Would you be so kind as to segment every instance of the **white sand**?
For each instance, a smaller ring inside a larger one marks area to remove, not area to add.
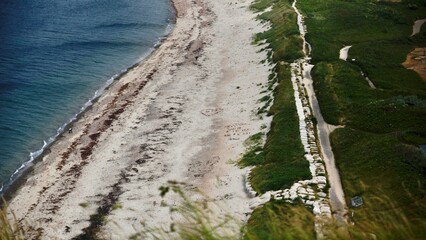
[[[261,83],[266,83],[270,68],[259,63],[267,55],[251,44],[253,34],[264,30],[254,19],[254,15],[247,8],[250,2],[246,0],[231,2],[223,0],[174,0],[179,16],[174,30],[163,44],[150,57],[128,73],[108,90],[80,120],[73,124],[73,133],[65,135],[53,145],[10,203],[18,218],[23,219],[35,227],[44,239],[68,239],[81,233],[82,229],[89,226],[89,218],[106,200],[117,199],[118,207],[107,216],[108,224],[102,228],[101,235],[106,238],[121,239],[139,231],[143,222],[152,227],[163,226],[167,228],[171,220],[168,207],[162,207],[158,188],[171,179],[187,183],[186,190],[198,187],[211,198],[218,199],[224,211],[241,220],[246,220],[249,209],[243,182],[245,172],[234,165],[230,160],[236,161],[244,150],[243,141],[248,137],[260,131],[260,127],[269,120],[261,120],[252,113],[261,104],[256,101],[260,98]],[[178,202],[177,196],[171,195],[164,199],[169,205]],[[36,229],[27,234],[38,234]]]
[[[418,20],[414,22],[413,27],[413,31],[411,36],[413,36],[419,33],[423,24],[426,22],[426,19],[420,19],[422,20]]]
[[[339,58],[342,60],[346,61],[348,57],[348,55],[349,49],[353,46],[346,46],[342,48],[339,53]]]

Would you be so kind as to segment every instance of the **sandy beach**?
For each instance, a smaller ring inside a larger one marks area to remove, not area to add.
[[[263,123],[268,125],[268,119],[261,119],[253,113],[260,105],[259,101],[262,84],[266,83],[270,67],[260,63],[267,55],[259,47],[251,44],[253,35],[265,29],[254,19],[255,15],[248,10],[249,0],[231,2],[222,0],[174,0],[177,16],[175,28],[158,49],[149,57],[122,77],[107,90],[91,108],[72,125],[72,133],[64,135],[51,146],[10,201],[10,207],[22,223],[27,222],[34,227],[28,230],[28,236],[40,235],[42,239],[69,239],[88,231],[91,227],[90,216],[105,210],[106,223],[101,229],[99,236],[112,239],[123,239],[141,230],[143,222],[146,226],[167,228],[172,221],[168,207],[162,207],[160,203],[176,204],[178,199],[172,195],[161,198],[158,189],[170,180],[186,183],[184,191],[199,189],[209,197],[218,200],[223,210],[243,222],[250,212],[247,195],[244,188],[244,176],[247,171],[234,165],[245,149],[243,143],[249,136],[259,132]]]

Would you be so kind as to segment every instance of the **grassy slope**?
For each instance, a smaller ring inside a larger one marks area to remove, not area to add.
[[[241,165],[255,165],[250,180],[253,187],[256,191],[262,193],[267,191],[288,188],[296,181],[310,178],[309,165],[304,158],[304,151],[300,139],[298,118],[296,110],[289,63],[302,56],[301,47],[301,42],[296,21],[296,15],[291,7],[291,1],[265,0],[256,0],[252,6],[254,11],[261,11],[275,3],[273,10],[258,17],[273,24],[270,30],[257,35],[257,41],[266,40],[273,52],[269,60],[276,65],[275,69],[276,77],[270,79],[269,88],[277,81],[279,83],[274,93],[274,101],[269,113],[274,115],[271,129],[267,136],[267,141],[263,148],[256,144],[256,136],[250,140],[254,143],[242,160]],[[283,202],[273,201],[255,210],[248,221],[245,239],[314,239],[315,235],[312,212],[302,205],[291,205]]]
[[[273,52],[270,57],[270,61],[277,64],[274,70],[277,75],[271,82],[278,81],[279,84],[274,93],[274,101],[269,113],[274,115],[271,130],[268,134],[266,143],[263,150],[260,148],[252,148],[243,158],[241,165],[255,165],[251,175],[251,182],[253,187],[257,192],[262,193],[271,190],[276,190],[290,187],[294,182],[303,179],[310,178],[309,166],[308,162],[304,159],[304,151],[301,142],[298,127],[298,120],[291,81],[291,77],[289,63],[302,56],[300,51],[301,41],[298,35],[298,31],[296,23],[296,16],[290,5],[290,1],[259,0],[253,5],[253,9],[259,11],[269,6],[275,1],[275,6],[272,11],[262,14],[259,18],[263,20],[271,22],[273,28],[257,35],[257,41],[266,40]]]
[[[394,133],[386,134],[374,134],[345,128],[336,130],[332,136],[335,154],[341,173],[344,188],[347,198],[359,195],[363,197],[365,205],[359,208],[351,209],[355,223],[355,230],[365,232],[372,232],[382,239],[424,239],[426,226],[425,220],[426,212],[425,202],[426,202],[424,187],[426,183],[424,176],[419,170],[416,161],[421,160],[422,156],[415,147],[400,143]]]
[[[314,215],[307,208],[302,205],[297,204],[293,205],[275,201],[273,201],[266,204],[261,208],[256,209],[253,213],[248,223],[249,228],[245,236],[245,240],[266,239],[315,239],[313,220],[314,222]]]
[[[345,124],[346,128],[338,130],[332,134],[332,145],[340,171],[347,200],[356,195],[362,195],[366,204],[358,209],[353,209],[356,231],[372,232],[380,238],[403,239],[426,239],[426,206],[425,202],[426,158],[420,152],[416,145],[426,144],[426,85],[415,72],[405,69],[401,65],[407,54],[415,48],[426,44],[426,35],[424,30],[416,37],[410,38],[413,20],[426,17],[426,1],[404,1],[400,3],[389,3],[365,0],[345,1],[333,0],[313,1],[301,0],[299,6],[303,12],[308,29],[308,40],[313,46],[312,61],[317,65],[313,70],[314,83],[322,112],[327,122],[334,124]],[[339,51],[344,45],[353,45],[349,53],[349,58],[357,61],[344,62],[338,59]],[[379,89],[371,89],[359,72],[364,71]]]
[[[278,66],[277,70],[279,74],[280,83],[275,92],[275,100],[270,112],[274,114],[271,130],[268,134],[267,142],[264,148],[264,158],[261,164],[254,168],[251,175],[251,181],[254,188],[257,192],[265,192],[269,190],[275,190],[289,188],[295,181],[310,178],[309,166],[308,162],[304,159],[304,151],[300,139],[298,128],[298,121],[288,66]]]

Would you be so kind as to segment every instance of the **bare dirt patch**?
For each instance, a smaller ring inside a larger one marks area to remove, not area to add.
[[[417,48],[408,54],[407,57],[406,61],[402,63],[403,66],[408,69],[413,70],[419,74],[422,79],[426,81],[426,47],[422,47],[424,48]]]

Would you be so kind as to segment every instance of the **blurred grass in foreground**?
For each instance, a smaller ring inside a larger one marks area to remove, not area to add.
[[[13,212],[9,213],[12,215],[13,219],[10,220],[8,217],[8,213],[9,211],[7,203],[3,200],[4,204],[2,205],[4,205],[3,209],[0,209],[0,239],[3,240],[21,240],[25,239],[24,236],[24,232],[18,222]]]

